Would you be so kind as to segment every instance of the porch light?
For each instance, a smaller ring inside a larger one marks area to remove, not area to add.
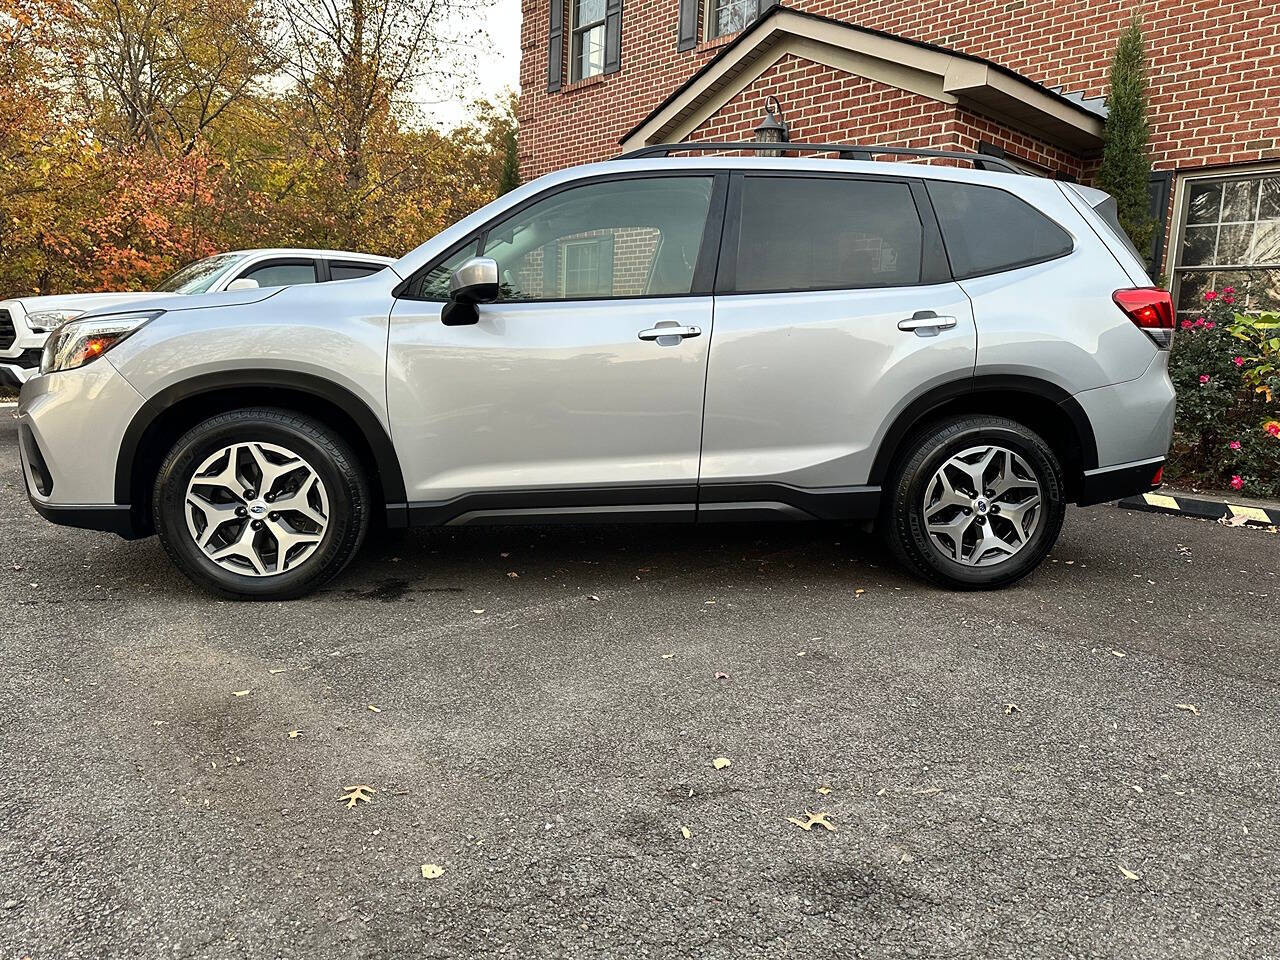
[[[781,116],[780,104],[775,96],[770,95],[766,98],[764,106],[764,115],[759,125],[754,132],[754,140],[759,143],[785,143],[790,141],[789,128]],[[778,157],[782,155],[782,150],[766,150],[758,152],[762,156]]]

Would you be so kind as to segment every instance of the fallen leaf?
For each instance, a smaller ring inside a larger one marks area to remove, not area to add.
[[[681,833],[684,839],[691,839],[691,832],[688,827],[682,825],[681,829]]]
[[[288,732],[288,737],[291,739],[296,739],[300,736],[301,730],[292,730]]]
[[[1127,656],[1124,652],[1117,650],[1113,649],[1110,652],[1114,657],[1123,658]]]
[[[1138,785],[1132,785],[1132,789],[1141,795],[1144,791],[1142,787]]]
[[[717,771],[728,767],[731,765],[731,760],[724,757],[718,757],[713,760],[713,766]]]
[[[1175,704],[1175,709],[1180,711],[1189,712],[1196,717],[1201,715],[1196,705],[1183,703]]]
[[[372,712],[377,713],[382,712],[380,708],[371,704],[367,705],[367,709]]]
[[[474,614],[483,614],[485,611],[485,609],[481,608],[479,609],[473,609],[470,611]]]
[[[831,793],[831,788],[827,786],[823,786],[816,788],[816,792],[822,795],[827,795]]]
[[[827,814],[824,812],[815,813],[806,811],[807,822],[794,817],[787,817],[788,821],[800,827],[802,830],[809,831],[816,825],[820,825],[832,832],[836,831],[836,826],[827,820]]]
[[[924,796],[937,794],[943,792],[942,788],[930,787],[931,788],[913,789],[911,794]]]
[[[1017,704],[1013,703],[1006,703],[1004,711],[1005,715],[1011,715],[1021,711]]]
[[[286,668],[279,668],[269,669],[269,673],[273,675],[277,675],[288,671],[289,668],[285,667]]]
[[[421,869],[422,877],[426,879],[435,879],[441,877],[445,871],[441,866],[434,864],[422,864]]]
[[[855,589],[855,596],[865,593],[865,589],[864,589],[858,588],[860,589]]]
[[[802,657],[806,655],[806,651],[797,651],[797,657]]]
[[[507,575],[508,578],[519,578],[519,574],[515,572],[508,572]]]
[[[1118,864],[1119,868],[1125,878],[1131,881],[1136,881],[1140,879],[1140,874],[1130,870],[1122,864]]]
[[[877,798],[878,797],[884,796],[886,792],[886,788],[881,788],[876,794]]]
[[[673,653],[662,654],[662,659],[671,659],[676,655]]]
[[[252,691],[249,689],[239,691],[234,691],[233,694],[234,697],[243,697],[249,694]]]
[[[600,602],[599,596],[595,595],[588,595],[588,599],[596,602]]]
[[[339,798],[340,801],[347,801],[346,805],[348,809],[354,808],[358,802],[370,803],[374,801],[372,795],[377,791],[364,784],[358,784],[349,786],[345,788],[348,792]]]
[[[722,672],[715,672],[715,680],[728,681],[730,678],[728,673]]]

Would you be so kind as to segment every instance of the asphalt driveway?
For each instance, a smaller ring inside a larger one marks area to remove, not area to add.
[[[9,957],[915,957],[1259,957],[1280,955],[1280,640],[1276,631],[1280,538],[1270,533],[1103,507],[1072,511],[1053,560],[1017,588],[991,595],[928,590],[897,572],[872,543],[837,530],[798,527],[489,529],[419,532],[373,545],[325,594],[290,604],[217,603],[180,579],[154,540],[138,543],[45,525],[24,501],[9,410],[0,423],[0,664],[0,956]],[[372,789],[352,810],[340,798],[356,783]]]

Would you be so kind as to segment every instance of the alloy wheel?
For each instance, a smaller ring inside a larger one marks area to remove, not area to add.
[[[330,505],[325,485],[316,470],[302,457],[282,445],[248,441],[223,447],[200,463],[187,487],[185,499],[187,528],[194,541],[207,558],[229,572],[245,576],[271,577],[295,570],[316,552],[330,523]]]
[[[1020,552],[1033,536],[1040,522],[1042,499],[1041,486],[1034,472],[1018,453],[998,445],[981,445],[968,448],[952,456],[937,469],[925,487],[923,509],[925,527],[932,542],[945,557],[967,566],[992,566],[1006,561]]]

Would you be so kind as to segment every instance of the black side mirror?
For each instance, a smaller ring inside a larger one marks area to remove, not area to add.
[[[499,268],[495,259],[473,257],[460,266],[452,275],[450,282],[450,298],[441,312],[441,321],[445,326],[476,324],[479,318],[477,304],[495,302],[500,295]]]

